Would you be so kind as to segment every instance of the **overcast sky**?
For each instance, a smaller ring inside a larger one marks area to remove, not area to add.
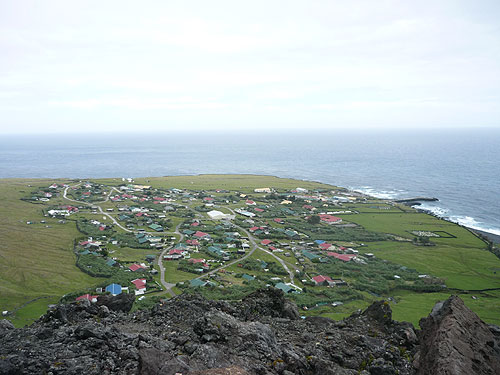
[[[0,133],[160,130],[322,128],[351,128],[500,127],[500,1],[435,1],[315,1],[215,1],[20,1],[0,0]]]

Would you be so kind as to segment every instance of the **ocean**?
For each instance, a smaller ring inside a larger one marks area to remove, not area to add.
[[[4,135],[0,138],[0,178],[58,178],[136,177],[214,173],[243,173],[272,175],[324,182],[360,191],[380,198],[436,197],[440,201],[424,203],[421,207],[437,215],[473,228],[500,235],[500,129],[482,129],[402,131],[349,130],[329,131],[309,130],[256,131],[227,133],[208,131],[193,132],[120,134]]]

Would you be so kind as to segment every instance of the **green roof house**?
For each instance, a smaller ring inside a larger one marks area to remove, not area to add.
[[[199,279],[194,279],[190,281],[190,286],[193,287],[200,287],[205,286],[206,283],[203,281]]]
[[[302,254],[307,258],[312,261],[313,259],[320,258],[320,256],[316,254],[310,252],[306,250],[302,250]]]
[[[284,292],[286,293],[290,293],[294,291],[295,290],[291,287],[281,282],[280,282],[275,285],[275,288],[280,289]]]
[[[158,232],[164,231],[163,230],[162,226],[161,226],[157,224],[152,224],[148,226],[150,227],[148,228],[150,228]]]

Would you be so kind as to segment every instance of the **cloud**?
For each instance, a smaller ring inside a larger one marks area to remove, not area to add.
[[[370,125],[398,126],[403,123],[426,126],[426,119],[434,116],[447,126],[452,118],[458,126],[500,124],[499,114],[492,104],[500,97],[500,31],[497,26],[499,7],[494,1],[477,4],[451,1],[407,3],[387,0],[378,2],[302,1],[274,2],[255,1],[250,4],[226,1],[178,3],[155,2],[140,6],[133,2],[87,2],[83,4],[59,1],[4,3],[0,15],[0,99],[0,131],[14,123],[25,132],[36,128],[38,122],[51,123],[56,128],[67,129],[67,121],[87,122],[89,130],[99,130],[120,121],[129,128],[181,123],[185,129],[196,129],[201,123],[244,128],[296,126],[313,123],[323,127],[335,127],[345,121],[361,127]]]

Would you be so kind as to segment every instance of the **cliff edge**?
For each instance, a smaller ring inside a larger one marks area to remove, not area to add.
[[[422,323],[422,332],[416,332],[411,324],[394,322],[388,302],[380,301],[342,321],[319,317],[300,319],[296,306],[285,298],[280,290],[270,288],[257,291],[239,302],[211,301],[195,295],[182,295],[157,305],[152,310],[129,313],[122,311],[130,308],[130,300],[104,299],[92,305],[88,301],[57,306],[28,328],[15,329],[6,321],[0,321],[0,374],[145,374],[219,375],[276,374],[284,375],[301,374],[371,374],[375,375],[429,373],[463,373],[460,366],[465,370],[494,371],[500,358],[498,348],[498,331],[482,322],[455,296],[444,303],[454,308],[439,310]],[[442,355],[451,356],[440,348],[450,347],[446,340],[457,340],[452,346],[459,348],[472,348],[463,357],[459,367],[449,366],[451,372],[439,372],[447,363],[440,361]],[[447,336],[439,333],[443,329],[451,329],[442,322],[453,325],[452,315],[463,317],[456,329],[463,335]],[[487,357],[486,365],[475,363]]]

